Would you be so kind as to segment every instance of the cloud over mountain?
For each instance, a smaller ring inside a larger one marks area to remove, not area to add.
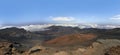
[[[86,28],[94,28],[107,29],[120,28],[120,25],[106,25],[92,24],[41,24],[37,25],[31,25],[17,26],[0,26],[0,29],[11,28],[12,27],[23,28],[28,31],[40,31],[49,30],[48,27],[53,26],[57,26],[70,27],[77,27],[81,29]]]

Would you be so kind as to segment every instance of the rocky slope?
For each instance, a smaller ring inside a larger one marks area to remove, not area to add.
[[[120,51],[119,52],[120,40],[114,39],[105,39],[107,40],[100,39],[102,40],[97,40],[97,41],[92,43],[90,46],[86,47],[76,47],[78,48],[74,47],[58,47],[60,48],[56,47],[58,48],[54,47],[46,47],[39,45],[35,45],[37,46],[32,47],[28,50],[24,51],[19,51],[13,46],[14,45],[8,42],[4,42],[0,43],[0,48],[1,46],[0,51],[0,55],[119,55]]]

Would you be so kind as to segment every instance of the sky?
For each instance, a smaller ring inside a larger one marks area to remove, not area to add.
[[[9,25],[13,24],[14,25],[18,24],[16,25],[25,24],[32,24],[49,23],[87,23],[104,24],[119,24],[120,22],[120,0],[0,0],[0,25]]]

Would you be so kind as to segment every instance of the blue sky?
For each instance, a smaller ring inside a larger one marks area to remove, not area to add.
[[[0,0],[0,23],[1,25],[10,24],[28,24],[39,23],[37,24],[42,23],[89,23],[106,24],[119,24],[120,22],[120,0]]]

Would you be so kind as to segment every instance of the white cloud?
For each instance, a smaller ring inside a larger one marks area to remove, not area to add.
[[[14,26],[1,26],[0,29],[11,28],[12,27],[16,27]]]
[[[120,15],[115,15],[117,16],[113,16],[112,18],[109,19],[114,20],[120,20]]]
[[[45,28],[52,26],[52,24],[44,24],[42,25],[34,25],[22,26],[19,28],[24,28],[25,30],[32,31],[40,31],[49,30]]]
[[[72,21],[76,19],[72,17],[51,17],[53,21]]]

